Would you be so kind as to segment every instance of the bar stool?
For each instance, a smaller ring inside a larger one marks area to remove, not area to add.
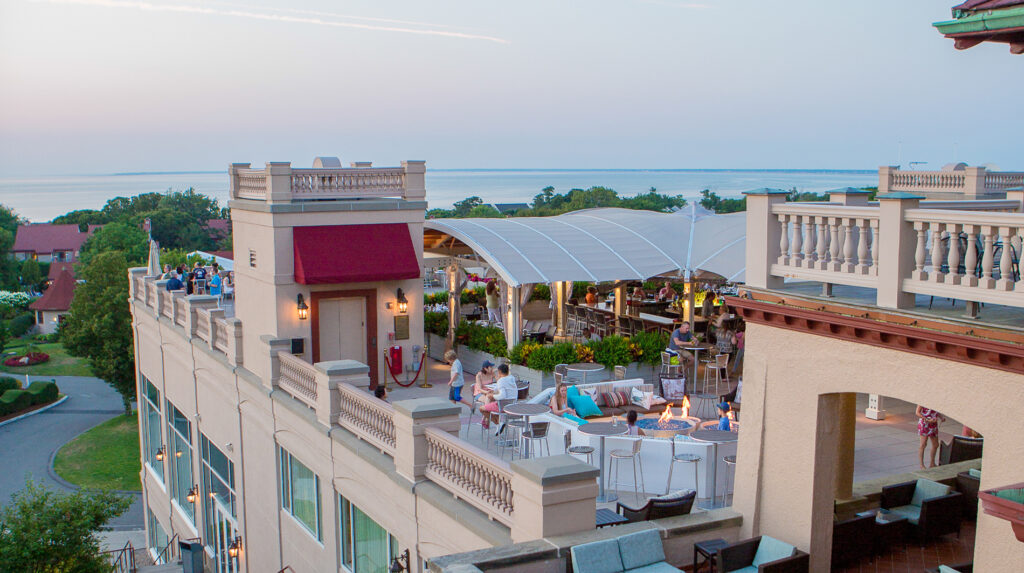
[[[497,416],[497,427],[500,427],[502,423],[506,423],[509,417],[504,412],[504,408],[515,401],[507,398],[506,400],[497,400],[497,408],[495,413]],[[487,445],[490,446],[491,437],[492,433],[489,431],[485,431],[487,438]],[[491,416],[491,412],[481,411],[483,415],[488,417]],[[501,447],[500,440],[499,442],[499,448]]]
[[[530,447],[524,447],[522,452],[531,451],[531,457],[537,457],[536,453],[539,450],[534,450],[531,444],[536,441],[539,442],[537,446],[538,448],[542,446],[547,450],[547,455],[550,456],[550,447],[547,438],[550,422],[532,422],[529,424],[530,428],[522,433],[521,440],[525,445],[530,445]]]
[[[591,446],[572,446],[572,435],[571,430],[565,430],[564,435],[564,453],[571,455],[586,455],[588,464],[593,465],[593,456],[595,449]]]
[[[610,451],[610,458],[614,472],[614,479],[608,487],[614,492],[619,483],[619,462],[624,461],[628,459],[632,461],[634,482],[634,491],[637,501],[640,501],[639,491],[644,490],[642,460],[639,456],[644,438],[636,437],[630,450],[621,449]],[[640,481],[638,490],[637,475],[637,469],[638,459],[640,468]]]
[[[736,456],[734,455],[723,456],[722,460],[726,465],[726,484],[722,494],[722,505],[725,506],[730,486],[733,485],[736,461]]]
[[[693,465],[694,475],[694,492],[698,491],[698,471],[699,462],[702,461],[702,457],[695,454],[682,453],[676,454],[676,438],[671,439],[672,454],[670,462],[670,468],[666,488],[666,495],[671,491],[671,482],[675,463],[687,463]]]
[[[667,352],[663,351],[661,353],[661,369],[658,373],[665,377],[673,377],[678,378],[681,369],[679,364],[672,364],[671,361],[672,355]]]
[[[717,396],[719,392],[719,383],[723,381],[722,372],[724,369],[726,371],[725,380],[727,387],[730,385],[727,369],[729,355],[720,353],[712,357],[701,361],[704,366],[703,392],[708,393],[710,369],[714,369],[715,383],[715,388],[714,392]]]

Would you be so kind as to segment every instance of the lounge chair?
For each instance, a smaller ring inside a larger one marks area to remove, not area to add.
[[[669,517],[690,514],[697,493],[691,489],[690,491],[651,498],[640,507],[632,507],[621,502],[617,503],[616,512],[624,516],[631,522],[654,520]]]
[[[969,521],[976,521],[978,510],[978,492],[980,488],[980,470],[972,469],[967,471],[958,473],[956,477],[956,490],[962,494],[963,519]]]
[[[759,536],[724,547],[715,556],[717,571],[724,573],[807,573],[809,569],[809,555],[792,545],[768,536]]]
[[[960,534],[960,526],[963,513],[961,493],[952,491],[951,487],[926,479],[917,480],[883,487],[881,495],[881,507],[906,517],[921,543],[936,536],[952,533]]]
[[[870,557],[874,551],[875,521],[874,513],[868,515],[855,517],[834,523],[833,527],[831,563],[834,569],[841,566],[853,563],[866,557]]]

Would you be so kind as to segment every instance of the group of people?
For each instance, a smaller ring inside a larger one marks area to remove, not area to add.
[[[168,281],[165,288],[169,291],[185,290],[186,294],[209,294],[215,296],[220,296],[224,288],[232,286],[232,276],[230,272],[222,273],[217,262],[213,262],[209,272],[198,260],[190,270],[186,264],[182,264],[173,269],[169,264],[164,266],[164,272],[159,278]]]
[[[464,369],[454,350],[449,350],[444,354],[445,361],[450,364],[449,391],[449,399],[454,404],[465,403],[469,405],[478,404],[484,416],[482,424],[485,429],[489,429],[491,416],[498,413],[498,400],[512,400],[517,398],[519,390],[514,376],[511,375],[508,364],[502,364],[495,366],[491,361],[485,361],[477,373],[472,388],[473,402],[466,402],[461,394],[464,386]],[[504,429],[504,424],[495,433],[500,434]]]

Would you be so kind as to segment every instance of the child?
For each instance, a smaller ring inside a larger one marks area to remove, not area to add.
[[[387,403],[387,392],[386,387],[382,385],[379,385],[375,388],[374,393],[375,397]]]
[[[450,378],[448,382],[449,389],[449,399],[454,404],[459,404],[461,401],[461,391],[464,384],[463,371],[463,367],[454,350],[449,350],[444,354],[445,361],[451,365],[450,372]]]
[[[631,410],[626,414],[627,428],[627,435],[632,436],[640,436],[639,429],[636,425],[638,415],[635,410]]]
[[[719,423],[717,429],[723,431],[731,431],[731,427],[730,418],[728,417],[728,413],[731,409],[731,408],[728,402],[722,402],[717,405],[717,409],[719,417]]]

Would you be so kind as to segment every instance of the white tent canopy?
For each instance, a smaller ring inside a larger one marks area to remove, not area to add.
[[[224,257],[218,256],[212,253],[204,251],[193,251],[186,256],[191,257],[197,255],[201,256],[206,260],[212,259],[217,262],[220,268],[227,271],[233,271],[233,260]]]
[[[689,207],[671,214],[615,208],[588,209],[551,217],[463,219],[428,219],[425,223],[425,246],[428,251],[464,255],[473,252],[486,261],[503,280],[511,286],[562,281],[596,281],[639,280],[674,271],[691,272],[702,270],[719,274],[732,281],[743,281],[745,234],[745,213],[715,215]]]

